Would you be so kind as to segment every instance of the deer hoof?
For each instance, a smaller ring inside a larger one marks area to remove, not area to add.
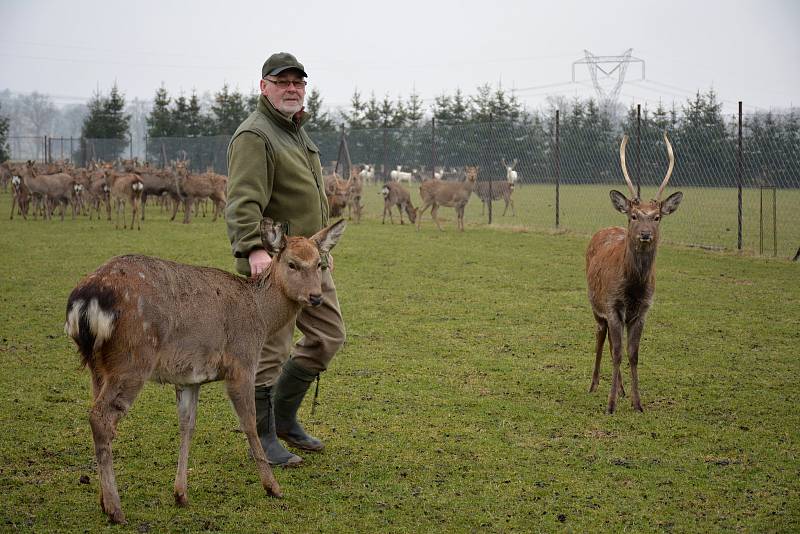
[[[268,489],[267,487],[267,492],[270,497],[277,498],[282,498],[283,494],[279,485],[276,481]]]
[[[175,501],[176,505],[180,507],[184,507],[188,506],[189,501],[187,495],[184,493],[175,493],[174,498],[175,496]]]

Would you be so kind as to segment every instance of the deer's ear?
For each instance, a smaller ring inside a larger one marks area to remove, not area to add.
[[[309,239],[315,242],[321,255],[327,254],[336,244],[343,233],[346,225],[344,219],[340,219],[339,221],[321,230]]]
[[[683,196],[682,192],[676,192],[671,195],[661,203],[661,215],[668,215],[676,211],[681,201]]]
[[[273,256],[278,254],[285,248],[286,240],[284,233],[283,228],[280,224],[276,224],[269,218],[263,218],[260,224],[260,230],[263,246],[268,253]]]
[[[623,194],[616,190],[610,190],[610,197],[612,204],[616,210],[624,214],[628,214],[630,210],[630,202]]]

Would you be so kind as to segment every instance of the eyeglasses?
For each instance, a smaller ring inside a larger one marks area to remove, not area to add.
[[[287,89],[291,86],[299,90],[304,90],[308,82],[304,80],[272,80],[265,77],[265,80],[272,83],[276,85],[283,90]]]

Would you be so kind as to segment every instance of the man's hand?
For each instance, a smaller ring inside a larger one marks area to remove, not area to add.
[[[264,249],[255,249],[250,252],[248,257],[251,273],[251,277],[255,277],[264,271],[271,263],[272,259]]]

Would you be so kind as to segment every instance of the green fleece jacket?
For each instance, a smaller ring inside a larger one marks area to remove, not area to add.
[[[227,151],[228,169],[227,205],[225,210],[228,234],[236,262],[236,270],[246,276],[250,275],[248,256],[253,249],[262,248],[259,226],[263,216],[285,225],[288,235],[311,236],[328,224],[328,205],[324,190],[319,151],[301,126],[309,118],[300,113],[292,120],[279,113],[262,94],[256,110],[241,124],[232,137]]]

